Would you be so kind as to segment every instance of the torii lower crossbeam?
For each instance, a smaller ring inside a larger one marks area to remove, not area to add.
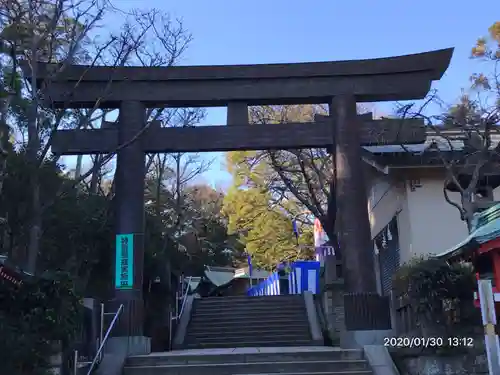
[[[208,126],[177,128],[161,128],[153,125],[137,138],[142,150],[147,153],[202,152],[220,152],[244,150],[267,150],[313,148],[328,148],[333,145],[334,137],[334,131],[330,123],[323,121],[309,123],[266,124],[219,126]],[[120,124],[113,127],[108,126],[104,129],[74,130],[63,130],[55,132],[52,142],[52,151],[56,154],[101,154],[113,152],[120,146],[118,136]],[[404,143],[408,144],[421,143],[425,140],[425,131],[423,121],[416,119],[403,120],[385,119],[381,120],[364,120],[361,125],[360,136],[362,145],[367,146]]]

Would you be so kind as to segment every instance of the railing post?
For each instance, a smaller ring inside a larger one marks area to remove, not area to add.
[[[391,324],[394,331],[396,335],[400,335],[400,325],[398,321],[396,299],[395,295],[394,290],[391,289],[389,293],[390,306]]]
[[[105,310],[104,312],[105,307],[104,303],[101,303],[100,320],[100,327],[99,344],[98,348],[99,347],[103,341],[104,331],[104,322]],[[103,354],[101,352],[100,359],[101,360],[102,360],[102,356]]]
[[[75,350],[74,352],[73,369],[73,375],[78,375],[78,350]]]
[[[176,318],[178,316],[179,308],[179,293],[180,292],[176,291],[175,296],[175,314]]]
[[[288,276],[289,284],[289,294],[295,294],[294,277],[294,271],[292,267]]]
[[[173,323],[172,310],[170,306],[168,315],[169,325],[169,349],[171,352],[172,348],[172,335]]]
[[[495,375],[500,374],[500,352],[499,339],[496,333],[495,328],[497,320],[495,309],[495,304],[491,281],[489,280],[478,280],[478,288],[481,311],[482,320],[484,328],[485,338],[485,344],[488,363],[489,373],[491,375]]]

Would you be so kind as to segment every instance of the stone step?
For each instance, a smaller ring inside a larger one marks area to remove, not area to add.
[[[303,299],[303,296],[300,294],[290,295],[292,294],[287,294],[283,295],[263,296],[252,296],[252,297],[244,295],[233,296],[217,297],[206,297],[197,299],[197,301],[208,302],[227,301],[231,302],[241,300],[251,300],[255,301],[259,300],[264,301],[273,301],[288,300],[292,300]]]
[[[373,372],[370,370],[364,370],[360,371],[343,371],[337,372],[339,371],[331,372],[307,372],[307,375],[373,375]],[[306,375],[303,373],[292,372],[280,373],[275,373],[266,372],[268,373],[248,374],[240,374],[243,375]]]
[[[257,335],[277,335],[286,333],[287,334],[293,334],[310,335],[309,327],[295,327],[293,328],[285,326],[281,327],[264,327],[258,326],[252,329],[248,329],[248,326],[239,328],[238,330],[227,330],[218,332],[213,330],[206,330],[204,331],[199,329],[193,330],[188,329],[187,336],[202,338],[203,337],[229,337],[233,336],[242,337],[253,337],[251,336],[260,337]]]
[[[189,326],[187,332],[194,335],[217,334],[223,335],[227,333],[244,333],[249,331],[249,325],[245,324],[243,325],[239,323],[227,326],[227,323],[221,322],[219,324],[207,326],[200,324]],[[285,324],[273,322],[256,322],[255,329],[261,331],[268,331],[272,332],[286,329],[287,332],[305,331],[309,332],[310,328],[308,322],[306,320],[298,322],[293,322],[289,324]]]
[[[287,362],[295,360],[300,362],[330,360],[360,360],[364,359],[364,354],[362,350],[358,349],[335,349],[327,347],[311,347],[303,348],[291,347],[284,350],[281,348],[248,348],[241,349],[228,353],[226,349],[220,350],[188,351],[177,351],[166,353],[153,353],[148,355],[132,356],[127,359],[127,365],[133,366],[170,365],[224,363],[244,363],[267,362]]]
[[[273,341],[261,341],[257,338],[253,338],[251,341],[229,342],[231,343],[223,342],[199,343],[191,343],[183,345],[184,349],[210,349],[233,348],[238,348],[261,347],[284,347],[307,346],[313,346],[312,340],[280,341],[277,340]]]
[[[202,364],[204,365],[181,365],[125,366],[123,375],[197,375],[201,374],[208,375],[229,375],[273,373],[287,373],[308,374],[320,371],[334,373],[349,371],[369,371],[369,365],[365,360],[353,361],[316,361],[300,362],[296,361],[282,362],[232,363]]]
[[[267,341],[280,340],[280,338],[284,336],[283,340],[284,339],[289,340],[311,340],[311,336],[309,332],[282,332],[284,331],[268,334],[267,335],[265,331],[256,332],[256,335],[237,335],[233,334],[229,335],[211,335],[203,336],[187,335],[184,339],[186,343],[223,342],[230,342],[249,341],[255,338],[261,341]]]
[[[227,306],[250,305],[276,305],[287,304],[291,305],[300,304],[305,304],[303,295],[295,296],[291,296],[287,295],[285,296],[275,296],[253,297],[247,297],[243,298],[237,297],[230,297],[224,298],[217,300],[215,299],[211,300],[210,298],[206,299],[197,299],[193,302],[201,305],[208,306],[212,305],[213,306]]]
[[[212,315],[216,314],[221,315],[221,314],[226,315],[256,314],[275,314],[280,313],[285,315],[290,314],[300,314],[306,312],[305,306],[301,307],[297,307],[289,309],[271,308],[265,308],[265,309],[249,307],[241,309],[237,309],[223,308],[217,310],[213,309],[208,310],[193,308],[193,314],[204,315]]]
[[[197,304],[193,305],[193,309],[197,311],[220,311],[221,309],[236,310],[244,310],[248,309],[255,310],[261,310],[284,309],[304,309],[305,305],[303,301],[299,301],[291,303],[252,303],[244,303],[231,305],[227,305]]]
[[[221,311],[218,313],[198,313],[197,311],[193,311],[191,318],[191,321],[196,321],[200,320],[204,321],[231,320],[245,320],[249,318],[258,318],[264,321],[268,321],[281,318],[290,318],[290,317],[307,319],[306,312],[307,311],[284,310],[285,311],[276,310],[272,311],[247,311],[243,312],[235,311]]]
[[[260,326],[286,327],[289,325],[308,325],[307,319],[300,317],[295,317],[290,317],[247,317],[249,318],[241,317],[228,317],[224,319],[213,317],[214,318],[196,319],[191,319],[188,326],[188,330],[191,329],[197,330],[202,328],[213,327],[227,327],[228,329],[233,328],[238,329],[238,327],[243,326],[247,327],[247,329],[252,329],[257,328]]]
[[[222,318],[213,316],[214,317],[197,318],[193,317],[189,322],[189,326],[194,327],[200,327],[212,325],[221,325],[225,322],[227,326],[241,325],[245,325],[248,327],[257,327],[261,324],[273,324],[276,326],[286,326],[288,323],[295,322],[307,324],[307,318],[299,316],[270,316],[264,317],[246,316],[226,317]]]
[[[275,300],[260,300],[244,299],[233,301],[222,300],[220,301],[209,301],[195,300],[192,306],[199,307],[214,307],[212,308],[223,307],[221,308],[244,306],[293,306],[304,305],[304,301],[302,297],[298,299],[282,300],[281,299]]]
[[[309,340],[299,340],[292,342],[288,341],[260,341],[256,338],[253,338],[252,341],[246,341],[226,343],[226,342],[205,343],[187,344],[183,345],[184,349],[209,349],[232,348],[238,348],[261,347],[284,347],[307,346],[311,346],[314,344]]]
[[[304,299],[303,294],[285,294],[277,296],[257,296],[253,297],[243,296],[218,297],[197,298],[196,301],[207,303],[217,302],[222,301],[226,301],[223,303],[234,303],[240,301],[251,301],[253,302],[258,301],[269,302],[292,301],[298,301]]]
[[[273,327],[296,326],[300,325],[309,326],[308,320],[302,316],[294,317],[282,317],[271,319],[266,319],[251,317],[245,319],[227,320],[211,320],[209,325],[205,320],[191,320],[189,323],[188,330],[191,329],[197,330],[198,329],[223,329],[227,328],[228,330],[233,329],[237,329],[240,327],[244,327],[248,330],[248,327],[273,326]]]
[[[227,336],[223,335],[201,336],[187,335],[184,340],[185,344],[209,343],[218,342],[228,344],[241,342],[242,341],[249,341],[256,340],[261,342],[284,341],[282,340],[291,341],[295,340],[304,341],[310,341],[312,336],[307,332],[294,333],[286,332],[282,332],[271,335],[264,335],[265,332],[257,332],[261,336],[243,335],[233,335]]]
[[[228,343],[232,342],[249,341],[255,338],[259,341],[271,341],[275,340],[279,341],[298,340],[311,340],[310,332],[296,332],[282,331],[277,333],[273,332],[260,331],[250,332],[240,335],[232,333],[226,336],[220,335],[214,335],[202,337],[199,336],[187,335],[185,339],[185,343],[196,343],[200,342],[204,343],[217,342],[223,342]]]
[[[195,299],[193,303],[210,305],[211,304],[215,305],[220,304],[229,305],[233,305],[245,303],[277,304],[284,303],[297,303],[305,301],[302,295],[284,295],[282,296],[273,296],[251,297],[240,297],[242,296],[230,297],[204,298]]]
[[[285,328],[288,326],[308,326],[308,320],[301,318],[284,318],[266,319],[251,318],[247,319],[237,319],[229,320],[231,319],[223,320],[219,319],[211,320],[191,320],[187,328],[188,331],[192,330],[197,331],[205,329],[215,330],[219,328],[223,330],[229,331],[233,329],[238,330],[242,327],[246,327],[246,329],[257,329],[262,326],[280,328]]]
[[[233,310],[203,311],[193,310],[192,316],[203,316],[207,317],[216,316],[257,316],[261,317],[270,316],[307,316],[307,310],[304,308],[297,308],[295,309],[249,309]]]
[[[254,320],[262,322],[270,322],[289,319],[290,320],[307,321],[307,316],[305,311],[270,311],[265,313],[240,313],[236,312],[230,313],[226,313],[222,312],[218,314],[199,314],[195,311],[191,317],[190,322],[229,321],[233,321],[238,320],[243,321]]]

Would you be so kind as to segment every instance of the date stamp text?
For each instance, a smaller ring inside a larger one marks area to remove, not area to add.
[[[383,345],[387,347],[398,348],[411,348],[456,347],[474,347],[474,339],[470,337],[450,337],[446,338],[438,337],[385,337],[384,340]]]

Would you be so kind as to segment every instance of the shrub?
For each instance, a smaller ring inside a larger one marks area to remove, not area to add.
[[[418,325],[431,331],[447,335],[458,329],[462,331],[480,325],[478,309],[473,306],[473,294],[476,288],[476,281],[473,268],[470,263],[462,262],[449,264],[444,260],[431,257],[418,257],[403,265],[396,274],[393,283],[394,290],[397,295],[408,300],[417,319]]]
[[[21,284],[0,277],[0,335],[2,339],[0,343],[0,361],[2,368],[2,373],[13,375],[32,375],[45,374],[49,366],[50,355],[56,354],[55,343],[66,343],[74,337],[78,331],[82,308],[79,298],[75,295],[72,282],[65,274],[56,274],[48,278],[39,278],[24,276]]]

